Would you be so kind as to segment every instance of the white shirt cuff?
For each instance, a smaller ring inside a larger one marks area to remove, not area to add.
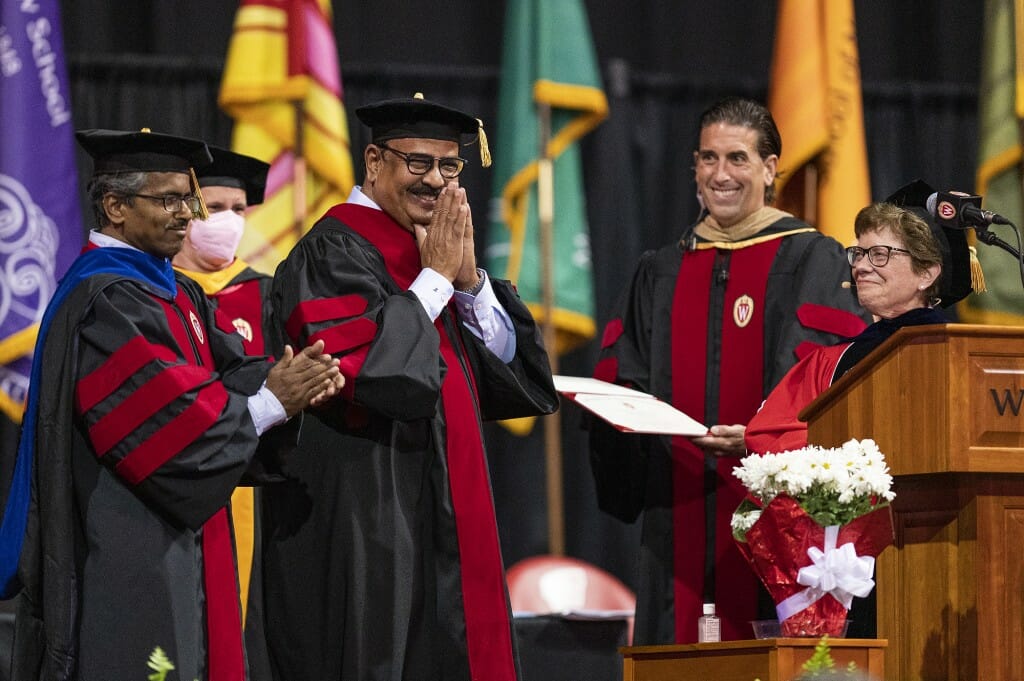
[[[423,268],[409,288],[417,297],[423,306],[431,321],[435,321],[448,303],[454,291],[453,285],[442,275],[431,268]]]
[[[257,393],[248,398],[248,408],[258,436],[275,426],[287,421],[287,415],[283,406],[274,394],[264,384]]]

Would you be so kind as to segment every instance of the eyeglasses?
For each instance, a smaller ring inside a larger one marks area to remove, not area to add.
[[[424,175],[433,169],[435,162],[442,177],[448,179],[453,179],[459,176],[464,167],[466,160],[460,157],[433,157],[428,155],[402,152],[381,143],[376,146],[384,150],[389,151],[402,158],[405,162],[410,173],[416,175]]]
[[[876,245],[866,249],[855,246],[846,249],[847,260],[851,266],[855,265],[863,256],[867,255],[868,260],[871,265],[877,267],[884,267],[888,262],[892,253],[894,252],[910,254],[910,251],[903,249],[886,245]]]
[[[159,196],[136,193],[133,196],[162,202],[165,210],[170,213],[176,213],[180,211],[183,204],[188,208],[191,213],[195,216],[199,215],[200,207],[200,201],[198,197],[194,195],[186,195],[168,194]]]

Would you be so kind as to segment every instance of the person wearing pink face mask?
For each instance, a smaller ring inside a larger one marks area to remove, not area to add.
[[[240,334],[245,354],[252,356],[270,354],[276,349],[267,340],[264,332],[270,328],[270,306],[267,302],[273,278],[254,269],[235,255],[245,228],[245,212],[251,206],[262,203],[269,165],[251,157],[208,145],[213,163],[196,171],[199,186],[210,217],[205,220],[192,218],[181,248],[172,261],[175,269],[197,282],[216,307],[216,323],[221,330]],[[242,618],[250,667],[254,678],[269,678],[261,612],[262,572],[253,557],[258,555],[258,487],[239,486],[231,496],[232,525],[236,547]]]
[[[226,331],[235,331],[241,335],[246,353],[252,355],[267,354],[273,349],[264,336],[264,330],[269,328],[270,306],[264,304],[273,278],[253,269],[235,255],[244,231],[246,209],[262,202],[269,165],[257,159],[216,147],[209,146],[214,163],[197,171],[198,182],[210,216],[206,220],[194,219],[190,222],[182,247],[173,260],[174,267],[200,284],[207,296],[218,304],[218,324]]]

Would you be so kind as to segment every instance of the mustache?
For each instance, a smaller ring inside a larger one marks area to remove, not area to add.
[[[410,188],[409,192],[415,195],[428,197],[433,199],[437,199],[440,193],[441,189],[436,189],[424,184],[419,184]]]

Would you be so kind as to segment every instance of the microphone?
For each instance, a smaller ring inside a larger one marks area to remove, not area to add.
[[[1019,265],[1022,285],[1024,285],[1024,253],[1021,248],[1021,239],[1019,230],[1010,220],[994,212],[981,209],[981,196],[951,191],[933,193],[926,199],[926,210],[936,218],[937,223],[942,226],[959,230],[974,229],[978,240],[983,243],[1001,248],[1015,257]],[[991,224],[1008,225],[1014,230],[1017,238],[1017,249],[987,229]],[[972,256],[972,282],[974,279],[974,260]],[[981,287],[984,291],[983,280],[980,280]]]
[[[951,228],[964,230],[978,227],[983,229],[991,224],[1011,224],[1008,219],[994,212],[981,209],[982,196],[976,195],[971,195],[960,192],[933,192],[926,201],[926,210],[934,216],[940,225]]]

